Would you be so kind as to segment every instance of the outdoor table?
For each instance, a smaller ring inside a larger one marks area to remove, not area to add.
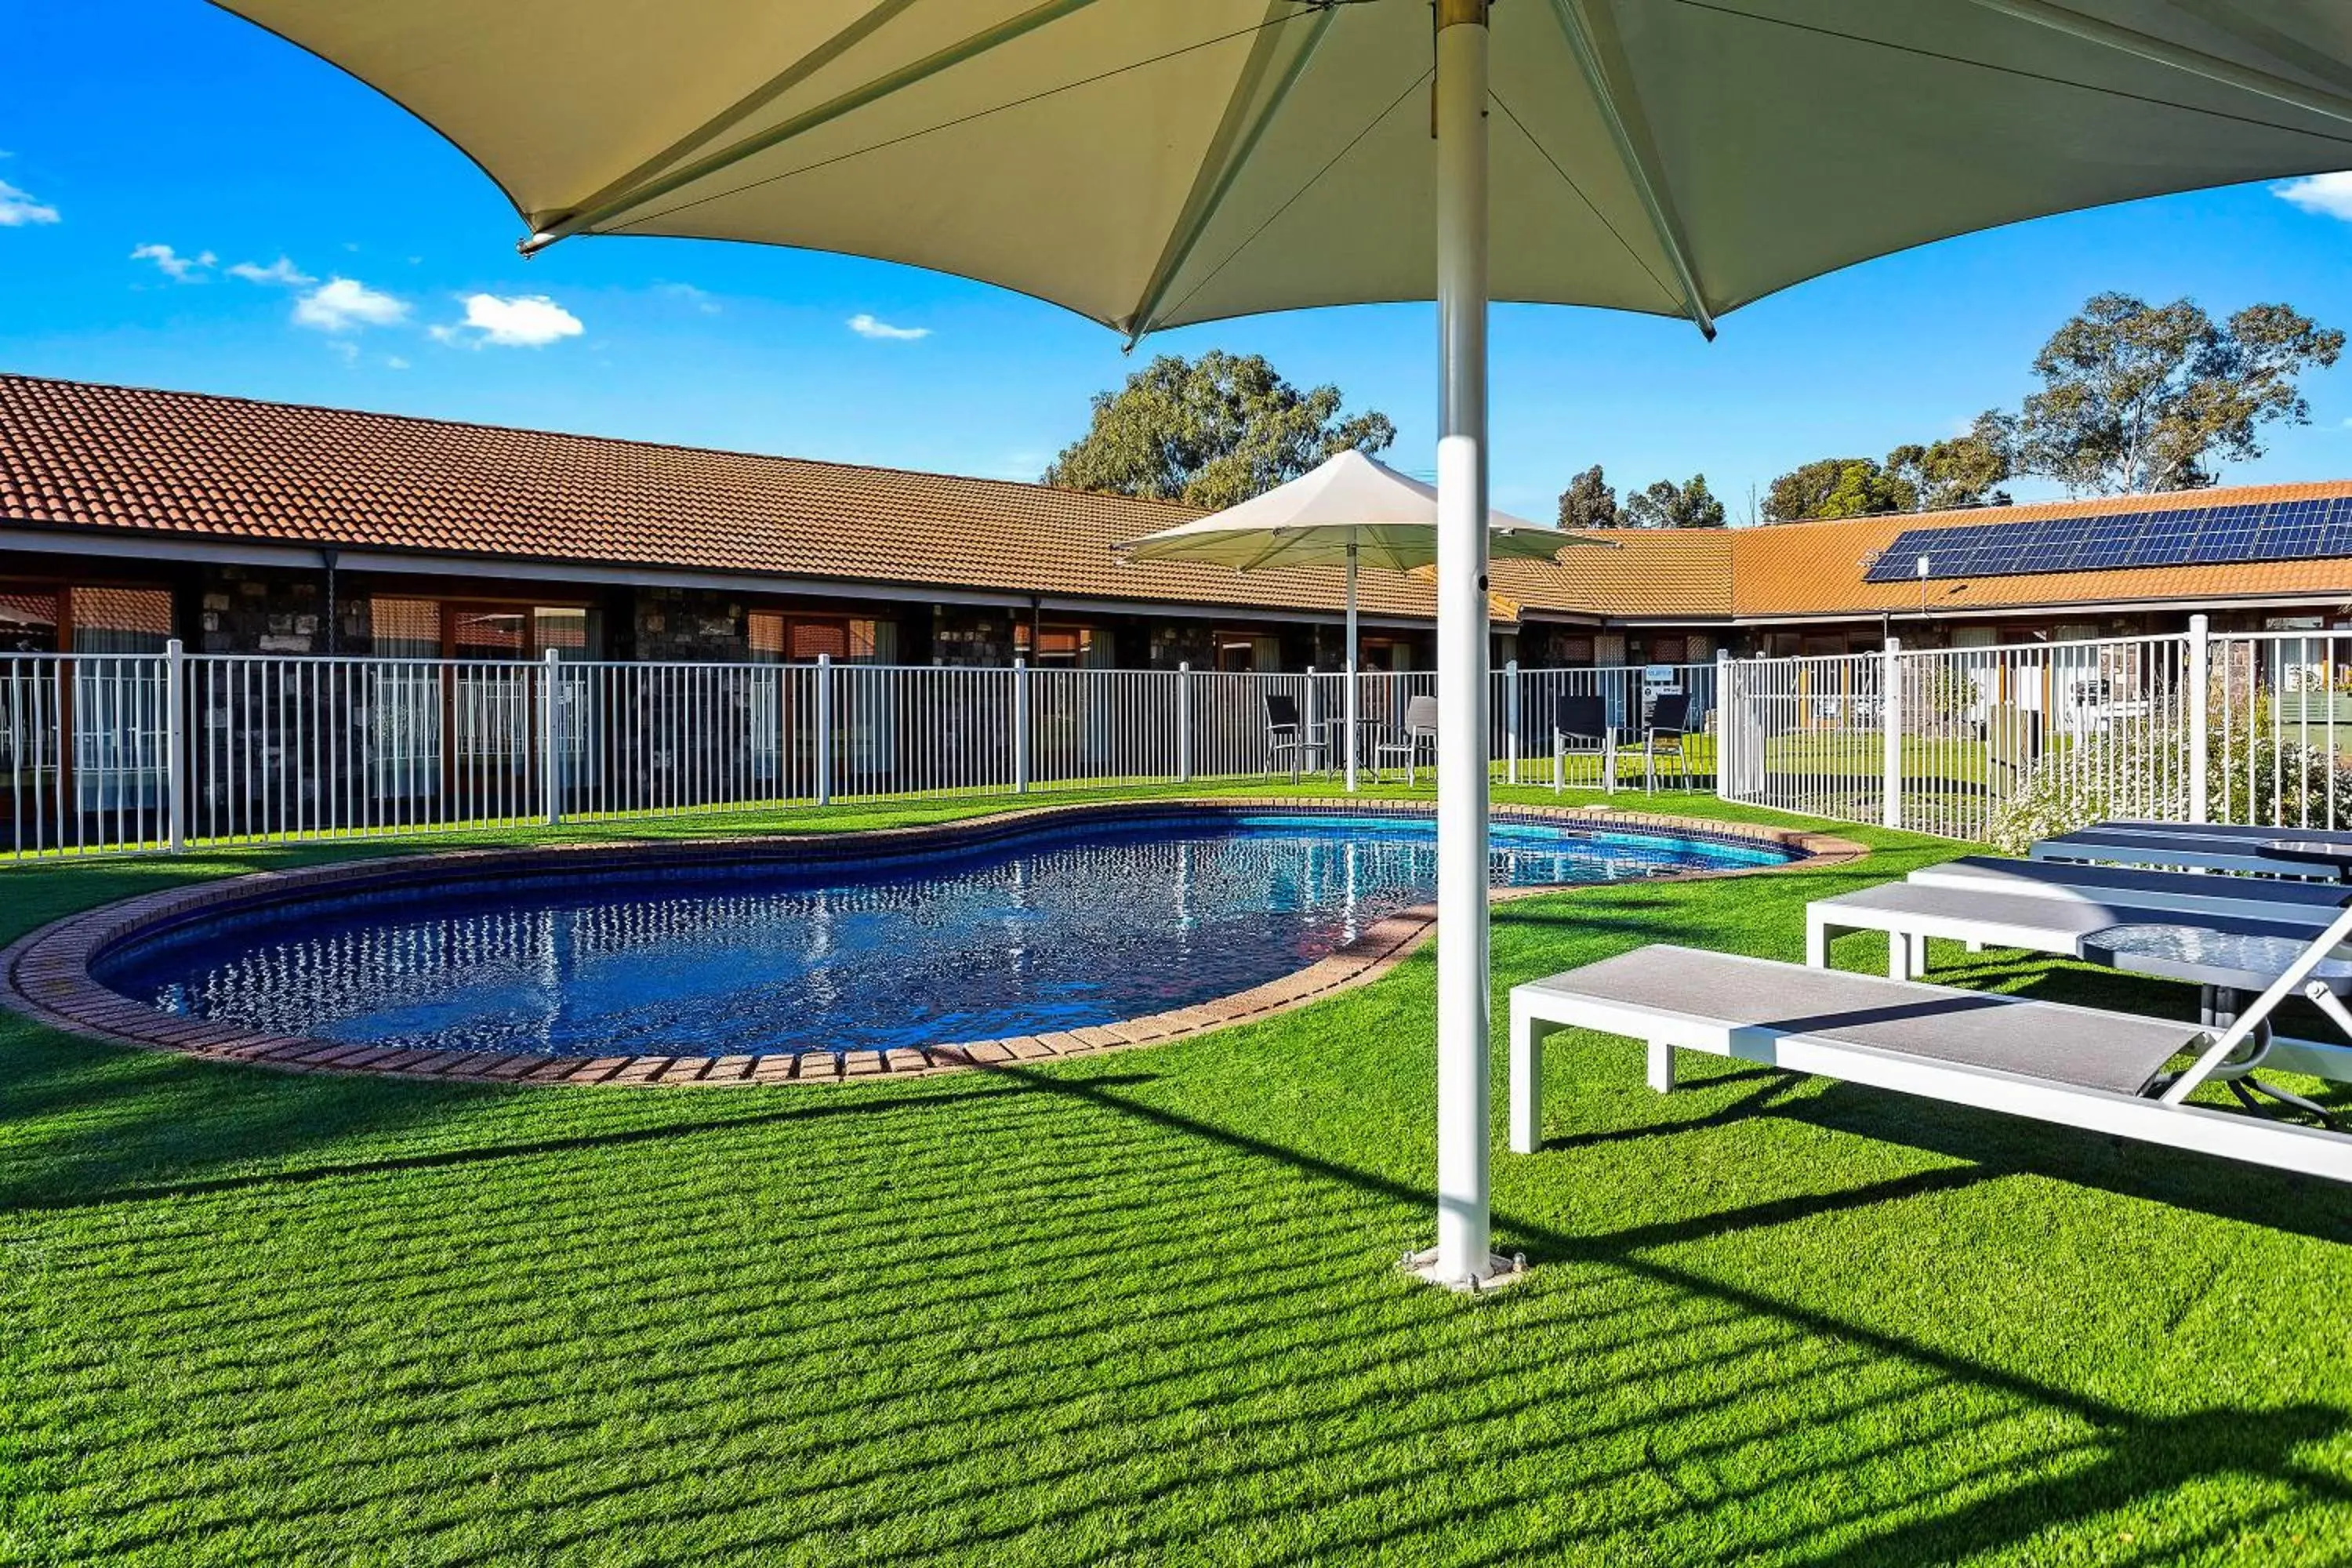
[[[2117,925],[2084,937],[2081,949],[2085,959],[2120,971],[2193,983],[2200,988],[2200,1024],[2210,1028],[2226,1028],[2250,997],[2268,989],[2306,950],[2307,942],[2298,937],[2204,928],[2192,925],[2146,922]],[[2235,1066],[2229,1084],[2242,1101],[2252,1107],[2250,1089],[2334,1124],[2332,1113],[2309,1100],[2251,1077],[2267,1050],[2272,1033],[2267,1021],[2253,1032],[2252,1055]],[[2352,961],[2330,956],[2308,978],[2340,997],[2352,995]]]
[[[1347,718],[1340,716],[1320,719],[1318,726],[1327,737],[1326,757],[1328,765],[1334,772],[1343,769],[1346,760]],[[1359,748],[1357,753],[1360,761],[1370,758],[1372,746],[1383,726],[1381,716],[1359,711],[1356,723],[1359,733]]]
[[[2352,846],[2328,840],[2290,837],[2263,841],[2257,847],[2257,854],[2264,858],[2306,866],[2315,865],[2333,868],[2339,882],[2352,883]]]

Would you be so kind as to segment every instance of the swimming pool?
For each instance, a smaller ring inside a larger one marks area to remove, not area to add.
[[[1374,921],[1432,899],[1435,877],[1435,825],[1426,816],[1161,810],[1048,820],[910,851],[877,847],[860,857],[727,858],[723,844],[694,861],[571,871],[559,863],[519,875],[445,878],[203,914],[104,951],[91,968],[100,984],[172,1016],[239,1025],[257,1033],[415,1048],[585,1057],[848,1052],[1045,1034],[1176,1009],[1279,979],[1345,946]],[[1787,851],[1759,844],[1539,822],[1496,822],[1492,879],[1510,887],[1597,883],[1785,862]]]

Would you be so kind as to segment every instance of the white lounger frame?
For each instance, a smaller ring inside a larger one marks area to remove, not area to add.
[[[1774,1027],[1733,1024],[1687,1013],[1550,992],[1540,982],[1514,988],[1510,994],[1509,1141],[1512,1151],[1529,1154],[1540,1150],[1545,1038],[1560,1028],[1585,1028],[1645,1042],[1649,1086],[1663,1093],[1676,1086],[1675,1051],[1689,1049],[1898,1092],[2338,1181],[2352,1182],[2352,1136],[2172,1101],[2054,1083],[2048,1080],[1846,1044]],[[2084,1010],[2004,998],[2042,1015]]]
[[[1896,981],[1914,980],[1927,972],[1927,943],[1932,937],[1962,942],[1971,952],[1991,948],[2021,950],[2078,959],[2083,956],[2082,938],[2055,930],[1964,916],[1872,909],[1820,900],[1807,906],[1806,964],[1813,969],[1828,969],[1830,943],[1842,936],[1868,931],[1886,934],[1889,950],[1888,976]],[[2352,1046],[2280,1036],[2274,1037],[2265,1061],[2269,1066],[2336,1082],[2352,1082]],[[2148,910],[2144,916],[2151,924],[2184,919]],[[1944,886],[1942,891],[1963,892],[1967,889]],[[2346,1024],[2347,1037],[2352,1037],[2352,1024]],[[2328,1002],[2342,1008],[2330,993]]]

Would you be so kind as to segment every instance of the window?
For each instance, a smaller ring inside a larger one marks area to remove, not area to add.
[[[0,593],[0,652],[55,652],[58,647],[61,595],[52,590],[22,590]]]
[[[1098,650],[1107,652],[1107,639],[1100,638],[1093,626],[1048,625],[1037,628],[1025,622],[1014,626],[1015,653],[1042,666],[1093,666],[1100,662]]]
[[[784,617],[775,613],[754,611],[748,617],[749,656],[752,662],[779,663],[784,660],[786,645],[786,623]]]
[[[533,653],[543,658],[551,648],[562,660],[577,660],[595,658],[592,644],[591,612],[584,607],[537,607],[532,611]]]
[[[452,605],[431,599],[373,597],[369,601],[373,650],[377,657],[503,661],[543,658],[551,649],[562,660],[593,659],[602,656],[601,616],[595,609],[580,605]]]
[[[1217,668],[1223,672],[1278,673],[1281,666],[1281,643],[1278,637],[1220,631],[1215,637]]]
[[[497,660],[521,659],[530,657],[529,639],[530,625],[525,612],[518,609],[459,607],[450,616],[448,647],[451,658],[471,660]]]
[[[748,649],[751,661],[763,663],[811,663],[824,655],[837,661],[865,664],[895,662],[896,653],[896,624],[874,619],[802,618],[778,612],[752,611],[748,617]]]
[[[74,649],[87,654],[163,652],[172,636],[171,597],[165,590],[77,587],[71,590]]]
[[[791,624],[787,643],[791,662],[812,662],[823,656],[838,660],[845,659],[849,652],[849,637],[845,623],[796,621]]]
[[[376,597],[370,600],[370,620],[373,653],[377,657],[401,658],[435,658],[441,654],[441,609],[437,601]]]

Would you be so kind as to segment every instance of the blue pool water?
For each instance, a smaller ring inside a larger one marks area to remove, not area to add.
[[[868,1049],[1040,1033],[1150,1014],[1229,994],[1288,973],[1343,945],[1373,921],[1434,897],[1435,837],[1428,820],[1202,813],[1055,825],[992,842],[854,865],[709,864],[444,884],[249,910],[139,940],[100,962],[100,981],[162,1009],[283,1034],[388,1045],[594,1056]],[[1772,849],[1657,836],[1496,823],[1493,880],[1517,886],[1618,881],[1696,868],[1779,863]]]

